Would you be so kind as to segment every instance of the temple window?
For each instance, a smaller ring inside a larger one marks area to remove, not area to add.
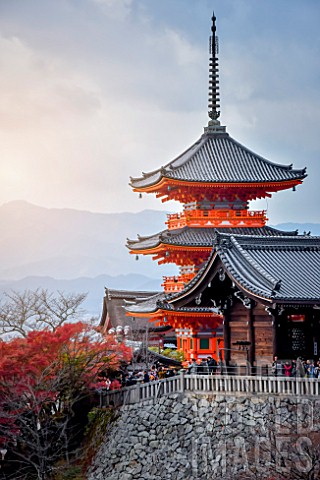
[[[201,339],[200,340],[200,350],[208,350],[209,348],[209,339],[207,338],[203,338]]]

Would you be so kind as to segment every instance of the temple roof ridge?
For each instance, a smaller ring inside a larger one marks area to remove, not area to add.
[[[244,272],[248,271],[246,267],[249,263],[252,268],[251,272],[248,275],[248,280],[252,283],[257,283],[257,287],[261,281],[261,280],[265,280],[270,287],[271,292],[279,280],[273,277],[252,258],[240,244],[237,239],[234,235],[225,234],[218,232],[216,232],[215,244],[217,252],[225,265],[229,271],[236,267],[241,268]],[[230,263],[224,254],[225,250],[230,248],[236,248],[240,254],[234,261],[233,265]],[[252,271],[254,272],[254,276],[252,275]]]
[[[306,167],[305,167],[298,169],[292,169],[293,165],[292,163],[287,165],[282,164],[273,162],[269,160],[261,155],[254,152],[254,151],[247,147],[237,140],[230,136],[229,135],[230,140],[241,148],[245,150],[252,155],[258,159],[259,159],[273,166],[274,167],[276,167],[293,172],[298,172],[305,176],[303,178],[307,177],[306,172]]]
[[[225,240],[230,240],[233,236],[233,241],[237,242],[239,245],[253,248],[255,249],[260,248],[271,249],[269,248],[280,249],[284,248],[288,249],[292,248],[297,249],[303,249],[306,247],[312,248],[310,247],[320,248],[320,236],[314,236],[306,234],[298,235],[282,235],[264,236],[252,234],[248,234],[221,232],[217,229],[214,245],[218,245]]]

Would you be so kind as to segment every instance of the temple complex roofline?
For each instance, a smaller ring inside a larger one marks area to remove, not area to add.
[[[179,246],[208,247],[212,248],[212,243],[216,230],[223,233],[274,236],[294,236],[298,235],[298,231],[283,231],[269,226],[265,226],[260,228],[255,227],[223,228],[216,227],[212,228],[200,228],[184,227],[180,229],[172,230],[167,229],[155,234],[148,236],[138,236],[137,240],[131,239],[127,239],[127,248],[129,249],[135,254],[139,251],[152,249],[162,245],[166,246],[175,245]]]
[[[319,271],[320,267],[320,237],[314,237],[306,235],[289,237],[280,236],[270,237],[250,235],[233,235],[226,233],[221,233],[217,231],[215,237],[213,250],[205,266],[180,293],[168,295],[166,299],[174,310],[175,304],[180,305],[181,300],[189,295],[194,295],[202,284],[207,285],[217,273],[214,269],[214,263],[219,258],[225,273],[234,281],[236,285],[249,295],[265,299],[266,303],[283,302],[296,304],[301,302],[313,304],[320,303]],[[222,276],[223,272],[219,271]]]
[[[212,312],[216,311],[213,305],[209,306],[201,305],[201,294],[210,284],[215,276],[220,276],[222,283],[227,275],[237,288],[247,296],[258,299],[267,305],[272,305],[277,303],[289,305],[316,305],[320,307],[320,286],[318,281],[320,268],[320,237],[302,236],[286,237],[282,236],[268,237],[249,235],[233,235],[225,233],[216,232],[213,250],[206,264],[181,292],[150,297],[148,301],[126,307],[126,312],[151,314],[161,310],[167,310],[172,312]],[[188,304],[197,297],[200,301],[198,306]]]

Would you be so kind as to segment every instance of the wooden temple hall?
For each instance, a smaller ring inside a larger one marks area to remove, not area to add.
[[[295,231],[281,231],[267,226],[266,211],[249,209],[249,202],[256,199],[270,198],[273,192],[295,188],[301,184],[306,176],[306,169],[296,169],[292,166],[273,163],[250,150],[231,137],[220,121],[218,57],[216,30],[216,19],[213,14],[210,42],[209,75],[209,121],[201,137],[179,156],[158,169],[131,179],[130,184],[134,192],[153,194],[163,202],[175,200],[181,203],[181,211],[168,216],[165,229],[158,233],[128,241],[127,245],[132,255],[149,255],[160,264],[175,263],[179,271],[176,276],[163,277],[163,291],[148,295],[132,295],[130,302],[123,300],[122,307],[127,316],[157,327],[171,327],[171,336],[175,332],[177,348],[184,352],[186,360],[211,356],[224,359],[228,364],[249,362],[253,365],[270,363],[275,355],[282,359],[293,359],[298,357],[315,358],[319,357],[320,285],[320,238],[299,234]],[[106,329],[117,326],[117,318],[112,317],[109,300],[109,310],[105,307],[101,322]]]

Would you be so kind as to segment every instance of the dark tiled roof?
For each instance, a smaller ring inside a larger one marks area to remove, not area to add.
[[[154,312],[159,308],[176,311],[197,311],[187,306],[176,307],[174,303],[189,294],[193,295],[194,288],[198,289],[202,282],[207,283],[211,270],[216,263],[216,258],[220,259],[227,273],[235,282],[238,286],[254,296],[259,297],[271,302],[288,303],[320,303],[320,237],[302,236],[273,236],[233,235],[216,231],[215,236],[215,245],[205,265],[181,292],[164,294],[152,297],[138,305],[130,307],[130,312],[135,307],[137,312]],[[199,307],[201,311],[211,311],[205,307]]]
[[[173,309],[172,305],[165,301],[159,301],[157,302],[158,308],[165,310],[177,312],[184,312],[193,313],[191,312],[198,313],[214,313],[218,314],[218,310],[217,308],[204,306],[202,307],[193,307],[195,306],[189,307],[174,307]]]
[[[187,299],[189,294],[194,295],[193,291],[203,283],[207,284],[210,272],[219,257],[226,271],[235,281],[241,287],[252,294],[273,302],[288,303],[300,302],[305,303],[320,303],[320,237],[302,236],[275,236],[233,235],[216,231],[215,236],[215,245],[205,265],[181,292],[167,294],[157,299],[153,306],[155,312],[159,308],[177,311],[193,311],[193,307],[184,306],[180,307],[175,306],[176,301],[180,302],[183,297]],[[199,307],[201,311],[211,311],[205,307]]]
[[[133,326],[131,317],[126,316],[125,306],[134,303],[145,300],[157,294],[156,292],[144,291],[130,291],[107,289],[106,288],[101,319],[100,326],[108,328],[112,327],[130,325],[133,327],[138,328],[145,326],[148,321],[144,318],[140,319],[136,318]],[[111,321],[111,325],[106,325],[107,317],[109,317]]]
[[[180,312],[209,313],[216,312],[217,314],[217,309],[210,307],[189,307],[173,308],[171,304],[166,300],[173,298],[176,294],[167,294],[163,293],[152,297],[149,299],[138,303],[134,305],[129,305],[124,309],[131,313],[137,313],[137,315],[143,313],[151,313],[155,312],[160,309],[164,310]]]
[[[127,247],[131,250],[140,250],[156,248],[158,245],[163,244],[185,246],[208,247],[212,247],[215,231],[226,233],[250,235],[279,236],[292,236],[297,235],[297,231],[287,232],[283,231],[267,226],[259,228],[258,227],[244,228],[199,228],[185,227],[181,229],[173,230],[166,230],[148,237],[140,237],[139,235],[137,240],[127,240]]]
[[[293,170],[292,165],[286,166],[275,164],[252,152],[225,133],[213,134],[206,133],[194,144],[181,155],[163,167],[153,172],[147,173],[140,178],[131,178],[131,187],[136,188],[142,188],[157,184],[162,177],[191,182],[216,183],[251,183],[278,182],[302,179],[306,176],[306,169]]]
[[[118,298],[123,299],[128,301],[133,300],[143,300],[158,293],[159,292],[145,291],[136,291],[118,290],[106,288],[105,293],[106,296],[109,300]]]
[[[216,232],[216,250],[228,274],[243,288],[257,296],[273,301],[304,302],[320,302],[320,237],[297,236],[293,237],[264,237],[223,234]]]
[[[128,305],[125,308],[126,311],[132,313],[137,313],[137,315],[140,313],[150,313],[155,312],[159,309],[158,302],[164,300],[167,296],[167,294],[163,292],[157,294],[152,296],[146,300],[137,302],[136,304]]]

